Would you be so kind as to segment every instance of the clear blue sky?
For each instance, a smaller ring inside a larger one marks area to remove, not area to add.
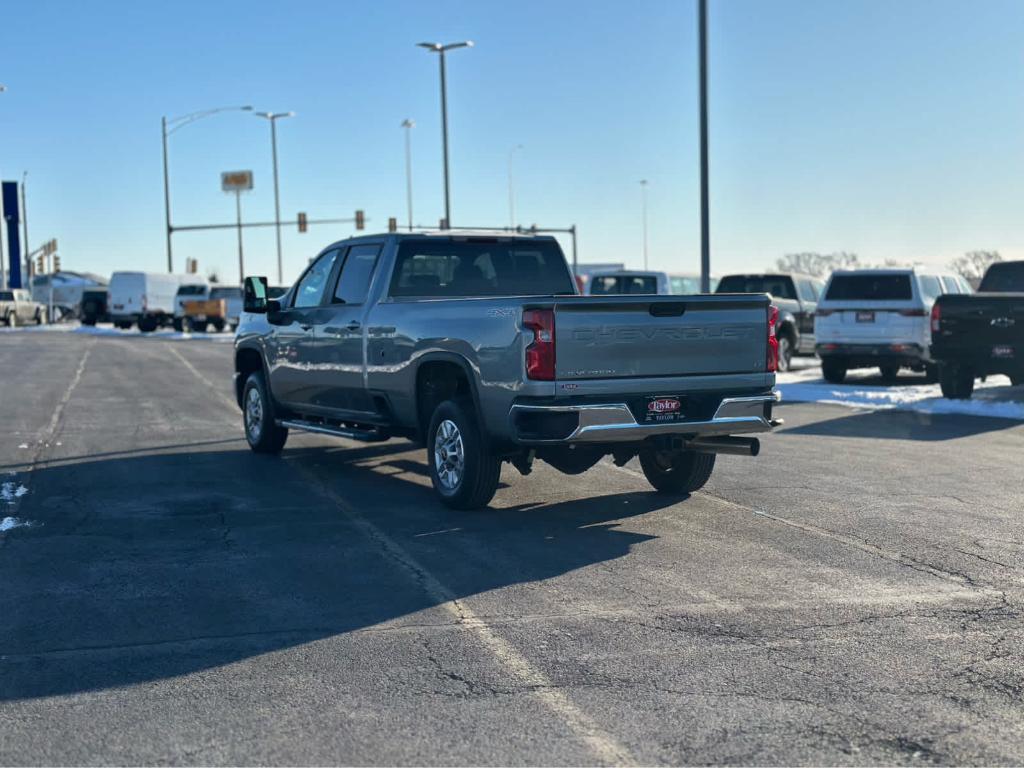
[[[65,268],[97,271],[165,268],[159,118],[230,103],[298,114],[279,124],[282,216],[333,217],[364,207],[374,230],[405,213],[402,119],[412,117],[416,219],[435,224],[442,211],[437,58],[413,46],[419,40],[474,40],[477,47],[450,55],[449,80],[454,223],[503,225],[508,219],[506,164],[511,146],[525,145],[515,158],[520,222],[552,226],[579,225],[581,260],[641,263],[640,178],[649,178],[651,268],[696,271],[699,255],[695,6],[690,0],[459,2],[75,2],[8,3],[0,33],[0,175],[11,180],[27,169],[32,245],[57,236]],[[943,263],[967,249],[990,248],[1024,258],[1024,4],[1016,0],[845,0],[711,0],[712,247],[715,272],[764,267],[785,251],[850,249],[869,262],[888,258]],[[219,171],[251,167],[257,188],[243,200],[246,219],[273,219],[269,125],[242,113],[220,115],[188,126],[171,138],[173,214],[176,224],[233,221],[233,200],[219,191]],[[174,236],[177,265],[188,255],[232,280],[237,274],[234,234],[184,233]],[[322,226],[304,235],[285,229],[286,279],[290,280],[322,245],[351,233],[349,226]],[[247,272],[272,274],[275,241],[270,229],[246,231]]]

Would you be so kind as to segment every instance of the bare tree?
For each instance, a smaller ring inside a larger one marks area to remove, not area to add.
[[[776,266],[779,271],[788,272],[798,272],[818,277],[825,277],[837,269],[851,269],[860,267],[859,257],[854,253],[844,251],[832,252],[834,253],[824,254],[813,252],[805,252],[788,254],[776,260]]]
[[[998,251],[980,250],[968,252],[952,261],[948,267],[970,281],[977,281],[981,279],[988,267],[992,264],[1003,260]]]

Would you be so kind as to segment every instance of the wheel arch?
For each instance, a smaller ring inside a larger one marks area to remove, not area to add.
[[[454,396],[469,395],[478,418],[482,418],[477,381],[474,371],[469,361],[463,356],[450,352],[434,352],[423,356],[417,363],[414,380],[415,384],[414,395],[417,434],[421,441],[425,439],[431,416],[439,403]]]

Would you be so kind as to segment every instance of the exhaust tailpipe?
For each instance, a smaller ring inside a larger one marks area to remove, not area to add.
[[[685,449],[708,453],[718,453],[753,457],[759,455],[760,445],[758,438],[736,437],[724,436],[726,437],[716,437],[694,438],[685,442]]]

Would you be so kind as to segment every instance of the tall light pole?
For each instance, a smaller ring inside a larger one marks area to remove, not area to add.
[[[642,249],[644,270],[648,270],[648,245],[647,222],[647,191],[648,181],[642,178],[639,182],[641,189],[642,227]]]
[[[699,46],[699,95],[701,202],[701,293],[710,293],[709,194],[708,171],[708,105],[707,82],[707,0],[698,0]]]
[[[256,113],[255,116],[269,120],[271,128],[273,171],[275,210],[275,223],[277,258],[277,285],[283,284],[283,273],[280,219],[278,169],[276,142],[276,120],[284,118],[292,117],[296,114],[292,111],[277,113],[266,112]]]
[[[406,189],[407,203],[408,225],[409,231],[413,231],[413,215],[412,182],[411,145],[411,130],[415,125],[415,121],[408,118],[401,122],[401,127],[405,129],[405,154],[406,176]]]
[[[232,106],[230,107],[220,107],[198,111],[170,119],[165,116],[161,118],[163,158],[163,174],[165,206],[166,251],[168,273],[173,272],[172,248],[171,239],[173,228],[171,224],[168,159],[168,137],[179,129],[197,120],[225,111],[252,111],[252,106]]]
[[[4,219],[2,209],[2,202],[0,202],[0,289],[7,289],[7,270],[4,255],[4,248],[3,241],[4,229],[3,225]],[[6,86],[0,82],[0,93],[6,92]]]
[[[516,151],[523,149],[523,145],[517,144],[509,150],[508,159],[508,189],[509,205],[510,227],[514,230],[516,226],[515,207],[515,201],[513,177],[513,156]]]
[[[27,215],[26,186],[28,171],[23,172],[21,191],[21,201],[23,233],[23,239],[24,243],[23,247],[25,256],[26,266],[25,274],[29,277],[29,287],[31,290],[31,260],[29,255],[31,251],[28,238]]]
[[[425,42],[417,44],[418,46],[439,54],[441,99],[444,182],[444,195],[445,211],[444,222],[446,227],[452,227],[450,212],[450,195],[447,116],[446,75],[445,55],[447,51],[465,47],[471,47],[475,44],[471,40],[446,44]]]

